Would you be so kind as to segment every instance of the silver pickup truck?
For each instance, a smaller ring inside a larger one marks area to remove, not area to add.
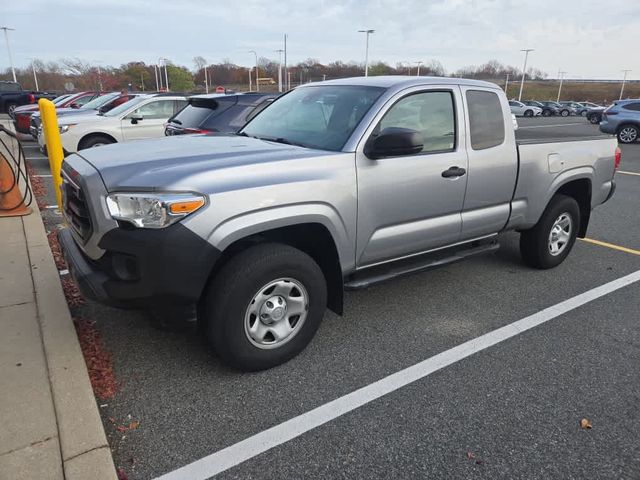
[[[522,257],[531,267],[546,269],[559,265],[569,253],[577,236],[585,236],[592,208],[610,199],[615,189],[614,174],[621,156],[612,137],[587,138],[580,141],[516,142],[509,105],[503,91],[494,84],[461,79],[416,77],[370,77],[330,81],[302,86],[279,98],[235,135],[183,136],[89,149],[67,157],[63,165],[63,211],[68,227],[58,234],[67,262],[84,295],[114,306],[150,309],[176,314],[183,308],[196,311],[200,328],[223,361],[242,370],[258,370],[278,365],[299,353],[312,340],[327,307],[341,315],[344,289],[355,289],[497,249],[497,233],[512,230],[520,231]]]

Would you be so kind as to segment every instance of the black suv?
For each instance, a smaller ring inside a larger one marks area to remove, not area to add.
[[[278,94],[244,93],[237,94],[218,94],[200,95],[189,98],[187,106],[172,117],[165,126],[165,132],[166,136],[199,133],[236,133],[250,120],[277,98]]]
[[[523,101],[524,104],[530,106],[534,106],[538,107],[542,109],[542,113],[541,115],[546,117],[560,114],[559,111],[555,106],[543,104],[542,102],[531,100],[527,101]]]

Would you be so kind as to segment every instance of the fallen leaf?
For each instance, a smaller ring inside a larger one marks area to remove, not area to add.
[[[580,420],[580,425],[582,429],[591,429],[592,427],[592,423],[589,419],[585,418],[584,418]]]
[[[475,457],[474,453],[472,452],[467,452],[467,458],[470,460],[474,459]]]
[[[118,480],[128,480],[128,477],[125,472],[124,469],[120,468],[117,470],[117,474]]]
[[[121,426],[117,426],[116,429],[120,432],[125,432],[129,429],[125,426],[119,425]]]
[[[134,421],[130,423],[128,427],[129,429],[130,430],[137,429],[140,423],[139,421]]]
[[[116,419],[115,421],[115,418],[111,417],[108,417],[108,419],[111,423],[115,423]]]

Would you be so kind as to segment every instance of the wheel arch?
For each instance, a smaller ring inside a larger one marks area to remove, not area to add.
[[[590,178],[579,178],[570,180],[558,187],[552,196],[559,194],[561,194],[575,199],[578,204],[580,211],[580,228],[578,232],[578,237],[584,238],[586,235],[591,212],[592,183]]]
[[[210,240],[221,252],[221,256],[213,267],[208,280],[210,282],[227,261],[241,251],[256,244],[272,242],[287,244],[308,254],[317,262],[324,274],[327,286],[327,307],[340,316],[343,312],[343,264],[340,253],[340,240],[336,239],[335,227],[331,224],[327,225],[327,220],[312,216],[304,219],[291,219],[290,223],[285,220],[267,225],[258,225],[254,228],[241,229],[231,236],[215,243],[216,237],[215,232]]]
[[[111,139],[114,143],[118,143],[118,140],[112,135],[105,132],[90,132],[92,133],[85,134],[78,142],[78,150],[82,149],[84,144],[91,139],[97,137],[105,137]]]

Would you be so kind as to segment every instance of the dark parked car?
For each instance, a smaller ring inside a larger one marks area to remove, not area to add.
[[[564,117],[569,116],[576,113],[575,109],[569,106],[560,104],[560,103],[553,101],[542,101],[544,102],[539,102],[547,106],[553,107],[557,109],[558,110],[558,114]]]
[[[30,132],[30,117],[40,109],[37,103],[35,104],[22,106],[15,109],[13,113],[14,124],[17,131],[25,134]],[[68,108],[79,109],[87,103],[97,97],[104,94],[99,92],[79,92],[68,96],[56,104],[56,109],[61,108]]]
[[[0,81],[0,113],[8,113],[12,115],[15,109],[23,105],[33,104],[37,102],[38,99],[43,98],[53,99],[57,95],[44,92],[39,92],[23,90],[20,84],[16,82]]]
[[[266,107],[279,95],[276,94],[242,93],[238,94],[218,94],[200,95],[189,98],[187,106],[171,118],[165,126],[165,135],[169,136],[174,135],[217,132],[222,133],[234,133],[240,130],[245,124]]]
[[[541,102],[532,100],[527,101],[523,101],[524,104],[530,106],[534,106],[538,107],[542,109],[542,113],[541,115],[546,117],[560,114],[559,111],[555,106],[546,105]]]
[[[600,124],[600,129],[603,133],[616,134],[619,142],[627,144],[637,142],[640,138],[640,99],[635,99],[631,100],[624,100],[616,101],[604,110]]]
[[[600,123],[602,119],[602,115],[605,109],[605,107],[599,107],[595,108],[592,108],[587,111],[586,116],[587,120],[592,124],[598,124]]]

